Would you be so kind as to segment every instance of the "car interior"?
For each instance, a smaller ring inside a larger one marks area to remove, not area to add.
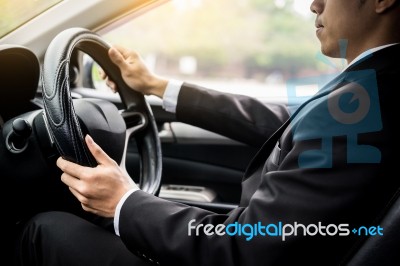
[[[128,21],[132,21],[148,15],[174,1],[162,0],[147,0],[119,1],[96,0],[80,1],[66,0],[62,1],[52,1],[46,10],[0,38],[0,175],[13,183],[15,196],[20,201],[13,201],[14,217],[16,232],[30,217],[39,212],[49,210],[63,210],[82,213],[80,205],[60,180],[61,171],[54,164],[60,155],[54,143],[61,143],[63,150],[69,150],[72,141],[82,146],[75,137],[89,132],[111,156],[120,162],[134,180],[139,183],[142,189],[165,199],[175,201],[225,214],[239,205],[242,177],[247,166],[259,148],[251,146],[212,132],[177,121],[175,115],[164,110],[160,99],[141,95],[129,91],[124,84],[117,69],[107,57],[107,51],[111,44],[107,39],[107,33]],[[400,189],[377,221],[386,229],[382,238],[363,238],[343,259],[343,265],[395,265],[400,263],[397,250],[400,245]],[[120,92],[116,94],[100,89],[95,71],[101,68],[119,84]],[[73,128],[67,137],[55,125],[60,117],[66,129]],[[262,97],[263,102],[286,101],[278,96]],[[181,77],[190,79],[190,74],[184,73]],[[188,63],[189,69],[192,61],[186,57]],[[195,5],[200,1],[187,1]],[[138,35],[147,33],[139,30]],[[88,165],[91,161],[82,161]]]

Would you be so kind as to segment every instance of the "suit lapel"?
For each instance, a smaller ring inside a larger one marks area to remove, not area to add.
[[[314,96],[302,104],[293,114],[278,130],[273,133],[269,139],[265,142],[261,148],[253,158],[247,168],[244,175],[243,180],[244,181],[254,174],[256,171],[264,165],[266,160],[271,153],[280,137],[293,119],[294,119],[301,109],[303,109],[306,105],[315,100],[327,95],[333,91],[339,88],[340,83],[343,81],[350,71],[356,71],[366,69],[374,69],[378,71],[388,65],[388,58],[392,57],[396,58],[400,51],[400,44],[395,45],[381,50],[369,55],[358,62],[351,66],[327,84]]]
[[[299,112],[302,109],[308,104],[313,101],[327,95],[338,87],[338,86],[345,77],[347,70],[339,75],[323,87],[318,93],[308,100],[301,105],[291,116],[288,120],[286,120],[282,126],[272,134],[270,138],[265,142],[261,148],[253,158],[250,163],[246,170],[244,175],[243,180],[244,181],[254,174],[254,172],[258,169],[263,166],[266,160],[271,153],[275,146],[277,142],[290,123],[296,116]]]

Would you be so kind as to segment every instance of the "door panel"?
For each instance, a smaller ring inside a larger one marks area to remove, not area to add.
[[[218,208],[218,204],[227,204],[233,206],[238,204],[240,199],[242,177],[248,163],[255,154],[257,150],[251,147],[205,130],[182,123],[173,122],[161,125],[160,137],[162,142],[163,162],[163,185],[179,185],[181,190],[191,190],[190,187],[205,188],[212,191],[216,196],[214,200],[208,205],[209,209]],[[129,151],[127,157],[127,170],[132,176],[137,177],[139,168],[139,156],[135,147],[134,140],[129,144]],[[204,205],[204,202],[197,201],[197,204]],[[186,202],[185,198],[177,199]],[[185,186],[190,186],[189,189]]]

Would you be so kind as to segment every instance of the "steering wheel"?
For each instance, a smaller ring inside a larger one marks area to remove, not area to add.
[[[109,58],[108,53],[110,45],[95,33],[83,28],[71,28],[61,32],[53,39],[48,48],[45,55],[42,78],[44,105],[44,118],[52,143],[63,158],[84,166],[95,167],[97,163],[89,151],[83,136],[89,133],[99,146],[126,171],[125,164],[128,142],[131,136],[135,137],[140,157],[140,180],[139,185],[143,191],[156,195],[160,189],[162,164],[160,139],[159,139],[157,126],[151,109],[143,95],[134,91],[124,82],[119,69]],[[85,99],[73,100],[70,91],[70,56],[77,49],[85,53],[94,59],[117,85],[119,94],[125,107],[125,111],[119,111],[113,103],[96,99]]]

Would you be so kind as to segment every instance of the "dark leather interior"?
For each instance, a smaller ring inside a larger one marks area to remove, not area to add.
[[[17,115],[28,111],[31,104],[30,101],[34,98],[38,85],[40,73],[40,64],[35,54],[30,50],[28,48],[16,45],[10,45],[2,44],[0,47],[0,80],[1,84],[0,95],[0,113],[4,120],[4,122]]]
[[[383,236],[371,236],[365,239],[363,243],[359,247],[355,253],[351,256],[346,265],[356,266],[363,265],[361,266],[370,265],[400,265],[400,190],[393,199],[393,202],[383,216],[379,224],[383,229]]]
[[[76,114],[74,108],[70,92],[69,83],[69,59],[74,48],[81,39],[82,35],[81,32],[75,32],[75,36],[68,34],[60,34],[51,42],[46,53],[43,68],[43,94],[45,111],[47,118],[48,124],[53,135],[55,144],[58,150],[63,157],[78,164],[93,167],[98,165],[85,144],[82,131]]]

